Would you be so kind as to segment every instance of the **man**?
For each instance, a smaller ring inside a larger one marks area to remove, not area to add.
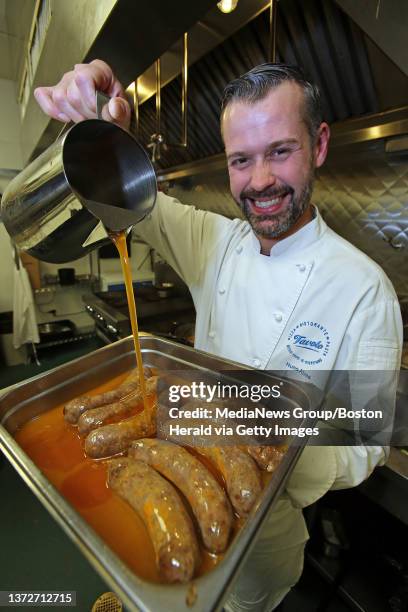
[[[181,204],[160,193],[152,215],[136,226],[139,234],[164,256],[189,285],[197,310],[196,347],[259,369],[282,370],[309,381],[316,372],[323,387],[329,371],[366,369],[399,370],[402,340],[401,318],[397,299],[390,282],[376,264],[328,228],[311,202],[314,171],[326,161],[330,127],[322,120],[318,89],[305,80],[299,68],[265,63],[227,85],[222,102],[221,128],[227,157],[231,191],[247,221],[231,220]],[[365,479],[377,465],[384,462],[387,450],[379,446],[306,447],[286,489],[270,517],[226,604],[226,610],[273,610],[301,575],[304,546],[308,536],[301,509],[317,500],[329,489],[353,486]],[[36,96],[43,110],[56,119],[78,121],[95,115],[95,88],[114,96],[105,112],[105,117],[126,127],[129,123],[130,112],[121,87],[108,66],[99,60],[87,65],[78,65],[55,86],[37,89]]]

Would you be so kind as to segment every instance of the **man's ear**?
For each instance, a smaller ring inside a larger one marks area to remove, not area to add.
[[[314,151],[315,167],[318,168],[322,166],[327,156],[328,150],[328,145],[330,137],[330,130],[329,126],[326,122],[322,122],[318,129],[317,137]]]

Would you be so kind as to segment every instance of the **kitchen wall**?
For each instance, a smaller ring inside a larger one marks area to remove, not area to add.
[[[408,295],[408,151],[393,155],[385,153],[383,143],[379,143],[373,147],[361,147],[355,150],[351,148],[337,151],[324,167],[317,180],[314,198],[329,226],[354,244],[381,265],[393,283],[398,295]]]
[[[4,79],[0,79],[0,168],[20,169],[22,166],[22,152],[20,142],[20,125],[19,110],[16,101],[16,85],[14,81]],[[0,174],[0,192],[2,192],[6,183],[5,179]]]
[[[117,0],[51,0],[51,19],[44,45],[34,79],[34,86],[55,84],[61,78],[64,73],[72,68],[74,64],[82,61],[96,37]],[[28,160],[48,124],[49,120],[41,111],[35,101],[33,94],[31,94],[22,123],[22,137],[21,141],[24,163]],[[11,23],[18,18],[19,10],[19,2],[12,2],[7,3],[7,18]]]
[[[0,169],[19,169],[23,166],[22,157],[22,153],[20,143],[20,124],[18,108],[16,101],[16,96],[15,83],[10,80],[0,79]],[[9,236],[5,230],[4,226],[0,221],[0,286],[2,289],[0,292],[0,312],[7,311],[12,309],[12,282],[13,266]],[[0,173],[0,194],[2,193],[8,181],[2,173]]]
[[[383,142],[334,149],[316,179],[313,198],[329,226],[363,251],[380,264],[392,281],[399,296],[408,294],[408,152],[390,155],[385,153]],[[241,216],[229,192],[227,173],[224,171],[208,175],[203,174],[176,181],[168,193],[185,203],[193,204],[198,208],[221,213],[231,218]]]

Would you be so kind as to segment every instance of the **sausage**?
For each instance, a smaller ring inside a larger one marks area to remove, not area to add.
[[[197,446],[218,446],[220,438],[214,427],[220,427],[224,424],[226,420],[214,418],[209,419],[191,418],[181,418],[165,420],[168,415],[168,407],[163,407],[160,413],[160,417],[157,424],[158,428],[158,432],[157,437],[175,443],[194,447]],[[207,426],[211,424],[211,429],[208,433],[198,432],[202,426]],[[181,431],[180,433],[172,431],[176,422]],[[187,428],[192,433],[183,432],[183,428]],[[162,399],[161,406],[164,403]]]
[[[230,501],[237,514],[241,517],[247,516],[260,495],[262,488],[260,473],[255,462],[249,455],[239,448],[234,446],[224,446],[220,447],[210,446],[195,447],[196,451],[210,459],[222,474]]]
[[[223,489],[205,466],[195,457],[182,447],[162,440],[154,439],[143,439],[133,442],[128,452],[129,456],[135,459],[144,461],[159,472],[179,488],[187,499],[198,522],[204,545],[210,552],[219,553],[226,549],[232,525],[232,513],[230,504]]]
[[[130,416],[134,411],[136,406],[142,402],[143,399],[140,385],[135,390],[116,402],[97,407],[90,410],[86,410],[78,419],[78,429],[80,434],[84,435],[97,428],[102,426],[105,422],[111,419],[119,420],[120,417],[124,418]],[[155,393],[157,384],[157,376],[146,379],[146,392],[149,397]]]
[[[144,463],[127,458],[109,460],[108,467],[108,486],[122,498],[139,514],[147,529],[153,544],[159,574],[163,581],[170,583],[183,583],[189,581],[193,576],[199,564],[200,556],[196,535],[191,519],[176,489],[153,469]]]
[[[102,458],[111,456],[127,450],[133,440],[153,435],[156,433],[156,403],[153,403],[147,411],[144,410],[135,416],[121,422],[112,424],[105,425],[90,432],[85,440],[85,451],[88,456],[92,458]]]
[[[219,436],[211,429],[212,433],[191,436],[187,443],[194,447],[195,451],[209,458],[215,465],[223,476],[228,495],[234,509],[238,515],[243,517],[247,515],[258,498],[262,489],[261,478],[257,465],[247,451],[249,447],[225,446],[219,447]],[[160,437],[173,442],[187,442],[186,435],[170,434],[170,427],[174,424],[172,420],[157,424]],[[202,423],[206,424],[206,421],[198,419],[182,419],[178,418],[177,423],[181,428],[188,427],[199,428]],[[221,425],[223,420],[212,418],[210,423]]]
[[[137,370],[133,370],[121,385],[115,389],[99,394],[93,396],[83,395],[68,402],[63,408],[64,419],[71,424],[76,424],[81,414],[86,411],[94,408],[114,402],[134,391],[139,385],[139,376]],[[144,367],[145,376],[150,377],[152,373],[150,368]]]
[[[269,472],[275,471],[287,450],[287,446],[254,446],[248,445],[245,449],[249,455],[253,457],[260,468]]]

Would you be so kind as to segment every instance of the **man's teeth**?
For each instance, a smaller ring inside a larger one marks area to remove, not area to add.
[[[279,197],[266,201],[260,201],[254,200],[254,204],[258,207],[261,208],[267,208],[279,204],[283,196],[279,196]]]

